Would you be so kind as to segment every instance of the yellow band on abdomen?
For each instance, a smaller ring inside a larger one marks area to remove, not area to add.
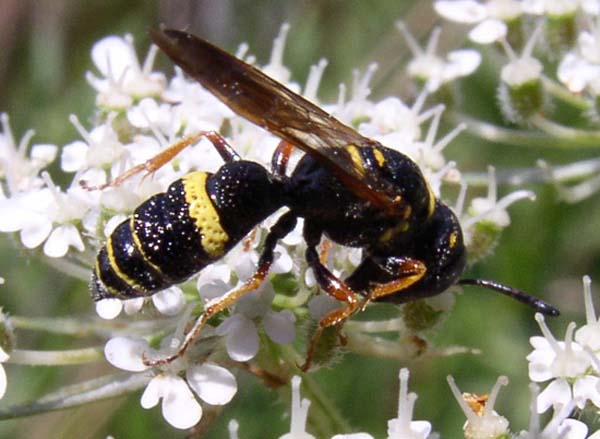
[[[206,189],[206,183],[207,173],[203,172],[194,172],[186,175],[182,178],[185,194],[185,199],[189,206],[189,216],[193,219],[201,234],[201,245],[205,252],[212,258],[218,258],[224,254],[226,245],[229,239],[229,236],[220,223],[220,218]]]

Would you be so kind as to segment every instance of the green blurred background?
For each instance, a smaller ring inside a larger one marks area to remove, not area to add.
[[[297,1],[258,0],[166,1],[161,2],[44,0],[29,2],[2,0],[0,7],[0,111],[8,112],[17,139],[30,127],[37,131],[34,142],[63,145],[79,137],[67,118],[73,112],[85,123],[93,116],[94,93],[84,80],[85,71],[94,69],[89,56],[92,43],[109,34],[133,33],[140,56],[144,56],[148,47],[147,28],[163,23],[171,27],[186,28],[232,51],[244,40],[261,63],[266,63],[274,39],[283,20],[291,24],[284,60],[297,82],[304,83],[309,67],[323,57],[330,61],[319,94],[322,101],[335,100],[339,82],[350,83],[352,70],[377,61],[380,66],[372,87],[375,100],[391,94],[410,98],[411,91],[402,68],[410,57],[405,43],[393,25],[400,18],[420,39],[426,38],[434,25],[443,24],[442,50],[461,45],[465,29],[440,23],[428,2],[390,0],[369,2],[355,0]],[[498,295],[471,288],[457,298],[457,304],[436,339],[439,345],[463,345],[482,349],[482,354],[430,359],[411,364],[410,389],[418,394],[414,419],[428,419],[444,438],[460,438],[464,418],[446,385],[446,375],[452,374],[463,391],[486,394],[501,373],[512,381],[502,392],[496,410],[512,421],[513,431],[527,428],[529,396],[527,370],[528,337],[539,333],[530,309]],[[563,316],[549,323],[560,338],[571,319],[583,325],[582,274],[587,274],[600,283],[600,241],[598,225],[600,198],[598,194],[576,205],[561,204],[551,188],[541,185],[528,187],[539,195],[536,203],[522,202],[510,209],[512,224],[505,232],[495,254],[469,271],[469,276],[495,279],[544,297],[563,310]],[[0,423],[0,437],[100,438],[110,434],[117,438],[185,437],[165,422],[157,409],[142,410],[138,394],[73,410]],[[0,303],[10,315],[53,316],[90,315],[92,308],[85,283],[70,281],[42,263],[34,254],[25,253],[8,236],[0,236],[0,275],[7,281],[0,289]],[[366,431],[384,438],[387,420],[396,414],[399,363],[347,355],[336,367],[313,374],[357,431]],[[241,438],[273,438],[286,432],[290,421],[283,415],[286,409],[275,391],[267,390],[254,378],[240,373],[240,391],[205,437],[224,439],[228,420],[238,419]],[[538,157],[557,164],[594,156],[594,149],[527,148],[483,142],[464,133],[447,150],[446,157],[457,161],[461,171],[484,172],[491,163],[499,169],[533,167]],[[1,406],[28,400],[66,383],[77,382],[111,370],[104,365],[55,369],[8,366],[9,390]],[[502,125],[496,104],[496,72],[482,69],[460,85],[465,108],[471,113]],[[89,345],[89,341],[33,333],[19,332],[19,348],[54,349]],[[170,69],[165,57],[159,57],[159,66]],[[501,188],[501,194],[513,189]]]

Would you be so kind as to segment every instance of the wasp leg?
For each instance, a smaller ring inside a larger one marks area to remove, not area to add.
[[[102,190],[109,187],[116,187],[120,185],[128,179],[141,172],[145,172],[145,177],[152,174],[169,162],[178,154],[187,147],[196,143],[201,139],[205,138],[210,141],[226,163],[241,159],[239,156],[220,134],[214,131],[201,131],[183,138],[157,154],[143,163],[131,168],[111,181],[98,186],[88,186],[84,181],[80,184],[87,190]]]
[[[278,145],[272,157],[271,164],[272,173],[280,177],[285,176],[290,157],[293,151],[294,147],[292,143],[282,140]]]
[[[233,304],[240,298],[247,293],[256,289],[260,286],[266,277],[272,264],[274,257],[274,250],[276,245],[279,240],[287,235],[295,227],[297,218],[292,212],[287,212],[279,218],[277,222],[272,226],[265,241],[264,249],[259,260],[257,269],[255,273],[239,287],[228,292],[222,296],[212,300],[206,304],[204,312],[196,321],[193,327],[186,335],[177,352],[169,356],[155,360],[149,359],[144,356],[143,361],[146,366],[153,366],[167,364],[184,355],[187,350],[199,336],[207,321],[215,315]]]
[[[386,260],[386,269],[392,271],[396,278],[388,282],[375,285],[368,290],[366,299],[362,306],[363,309],[370,302],[382,297],[399,292],[408,288],[423,278],[427,270],[425,264],[420,260],[409,258],[397,258],[393,257]]]
[[[342,323],[360,309],[361,296],[355,292],[340,279],[333,274],[321,263],[319,254],[316,249],[320,234],[312,231],[305,227],[305,237],[308,247],[306,251],[306,259],[308,264],[312,269],[318,284],[325,292],[337,300],[344,302],[346,306],[335,310],[322,317],[316,330],[311,339],[307,352],[305,363],[300,368],[304,373],[309,369],[320,338],[324,330],[329,327]]]

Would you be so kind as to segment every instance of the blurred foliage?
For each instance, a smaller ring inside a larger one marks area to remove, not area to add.
[[[67,118],[72,112],[82,119],[92,118],[93,91],[84,80],[84,72],[93,67],[88,54],[93,42],[108,34],[132,33],[142,54],[148,45],[147,28],[161,24],[186,28],[231,50],[245,40],[260,61],[265,62],[281,22],[290,21],[291,27],[284,59],[297,81],[303,83],[310,66],[323,56],[330,61],[320,91],[321,100],[336,99],[338,83],[351,80],[351,71],[377,61],[380,65],[374,86],[375,98],[398,93],[410,101],[412,92],[401,67],[410,58],[405,43],[393,26],[400,17],[418,37],[426,37],[437,19],[428,2],[390,0],[371,2],[352,0],[295,1],[279,0],[237,0],[140,2],[119,0],[78,2],[70,0],[27,2],[3,0],[0,30],[0,111],[9,113],[14,133],[19,138],[28,127],[37,130],[34,142],[64,144],[78,137]],[[463,355],[447,358],[430,358],[411,365],[410,389],[418,394],[415,419],[428,419],[445,438],[459,438],[464,419],[446,384],[446,375],[452,374],[463,391],[487,393],[500,373],[508,376],[512,382],[501,393],[496,409],[513,422],[513,431],[527,427],[529,397],[526,356],[529,350],[528,337],[539,332],[530,309],[497,295],[468,287],[435,340],[441,345],[462,345],[481,348],[481,355]],[[549,323],[559,335],[573,318],[582,323],[581,275],[586,274],[600,282],[600,238],[596,218],[600,218],[600,195],[575,205],[560,204],[551,188],[540,185],[531,187],[539,196],[535,203],[523,202],[511,208],[512,226],[507,229],[495,254],[471,270],[469,275],[495,279],[545,297],[563,310],[563,317]],[[0,437],[60,437],[97,438],[110,434],[117,438],[185,437],[162,420],[157,407],[146,413],[139,405],[139,395],[108,401],[70,411],[0,423]],[[352,427],[383,438],[387,422],[396,412],[399,363],[347,355],[336,367],[314,373],[326,393],[337,402]],[[0,243],[0,273],[7,281],[1,289],[3,309],[14,315],[53,315],[90,314],[92,306],[85,283],[67,282],[32,255],[22,252],[4,235]],[[266,389],[256,378],[240,373],[239,393],[204,437],[225,438],[227,422],[234,417],[239,421],[241,438],[272,438],[286,431],[289,420],[283,417],[288,401],[281,402],[276,391]],[[450,146],[446,156],[457,161],[462,171],[485,172],[488,163],[500,169],[534,166],[538,157],[559,164],[591,156],[594,151],[539,149],[485,143],[464,133]],[[22,401],[57,387],[60,383],[76,381],[99,374],[106,366],[54,370],[8,366],[9,389],[2,405]],[[460,85],[465,111],[502,125],[495,98],[495,72],[483,69]],[[44,348],[69,347],[70,340],[20,334],[20,347]],[[441,43],[450,47],[462,44],[460,28],[447,27]],[[169,69],[163,56],[159,65]]]

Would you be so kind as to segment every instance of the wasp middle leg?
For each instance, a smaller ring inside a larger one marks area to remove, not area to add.
[[[233,304],[240,298],[247,293],[260,287],[267,275],[274,259],[274,250],[278,241],[294,229],[297,219],[296,215],[291,212],[287,212],[281,216],[278,220],[271,228],[265,242],[263,251],[259,260],[257,269],[254,274],[241,285],[226,293],[222,296],[212,300],[206,304],[204,311],[196,321],[194,325],[186,335],[183,341],[176,352],[169,356],[156,360],[143,357],[144,364],[148,366],[153,366],[167,364],[184,355],[187,350],[195,341],[199,336],[209,319]]]

